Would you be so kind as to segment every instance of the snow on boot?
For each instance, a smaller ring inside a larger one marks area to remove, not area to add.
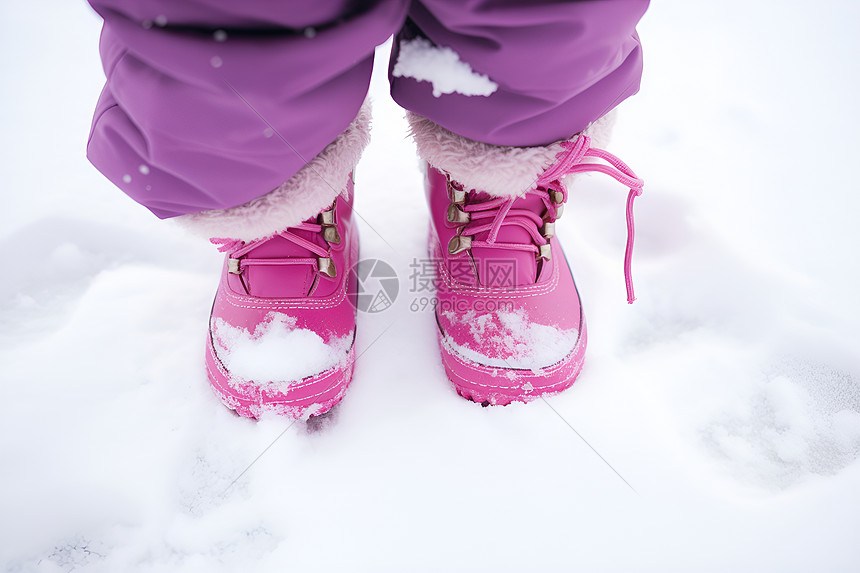
[[[634,301],[630,272],[633,238],[632,203],[644,185],[627,166],[611,154],[592,147],[592,138],[584,134],[545,147],[517,148],[488,145],[463,138],[415,114],[408,115],[420,157],[428,163],[425,184],[431,216],[429,248],[437,273],[436,317],[442,360],[447,374],[459,395],[479,403],[505,405],[513,401],[525,402],[569,388],[582,368],[587,341],[586,324],[577,288],[555,232],[555,221],[561,216],[567,197],[564,176],[589,171],[606,173],[630,188],[627,205],[628,237],[625,266],[629,302]],[[597,124],[590,131],[598,134],[603,125]],[[606,161],[609,165],[594,163],[594,158]]]
[[[210,211],[181,217],[194,232],[208,235],[226,256],[209,323],[205,361],[211,386],[223,403],[243,416],[257,418],[264,412],[270,411],[298,420],[325,413],[342,399],[352,376],[355,359],[355,284],[351,269],[358,259],[358,237],[352,210],[353,182],[351,172],[368,140],[369,113],[364,107],[355,122],[339,137],[283,186],[253,202],[223,211]]]

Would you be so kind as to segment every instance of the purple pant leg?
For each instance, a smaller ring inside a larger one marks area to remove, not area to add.
[[[392,95],[399,104],[462,136],[486,143],[514,146],[541,145],[570,137],[638,91],[642,65],[641,47],[634,28],[648,6],[648,0],[612,0],[511,2],[507,0],[422,0],[412,4],[409,16],[421,33],[438,46],[450,47],[479,74],[485,74],[500,87],[491,96],[466,96],[455,93],[433,97],[430,84],[403,77],[392,79]],[[410,31],[408,25],[400,36],[408,38]],[[397,56],[396,43],[392,60]]]
[[[286,181],[337,136],[353,120],[367,92],[374,48],[402,25],[408,5],[407,0],[378,0],[374,2],[299,0],[287,2],[271,0],[150,0],[89,0],[105,21],[100,46],[107,81],[97,107],[88,146],[88,159],[127,194],[162,218],[205,210],[233,207],[262,195]]]

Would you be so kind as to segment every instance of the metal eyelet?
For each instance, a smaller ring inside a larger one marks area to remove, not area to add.
[[[469,213],[463,211],[457,203],[451,203],[448,208],[446,217],[448,222],[454,224],[462,224],[469,223],[471,218]]]
[[[537,258],[540,259],[544,259],[548,261],[551,260],[551,244],[539,245],[539,250]]]
[[[465,203],[466,197],[466,192],[461,185],[452,180],[450,174],[446,174],[448,196],[452,204],[462,205]]]
[[[331,278],[335,278],[337,275],[336,268],[333,260],[329,257],[317,257],[317,266],[320,273],[325,275]]]
[[[543,237],[547,239],[551,239],[555,234],[555,223],[553,222],[546,221],[541,228],[541,233]]]
[[[456,235],[449,240],[448,249],[449,255],[454,255],[469,249],[471,248],[472,241],[472,237],[468,235]]]
[[[334,219],[334,211],[330,209],[325,211],[321,211],[318,216],[318,224],[325,226],[330,226],[335,224]]]
[[[336,199],[327,210],[319,212],[317,220],[319,225],[321,225],[323,229],[323,237],[327,242],[336,244],[341,242],[341,238],[336,227],[335,216]]]
[[[550,190],[549,194],[552,201],[556,207],[554,220],[560,219],[564,211],[564,195],[561,191],[555,190]]]
[[[552,201],[556,207],[554,220],[560,219],[564,211],[564,195],[561,191],[555,190],[550,190],[549,194]]]
[[[329,226],[323,228],[323,237],[328,243],[332,243],[337,244],[341,242],[341,238],[337,229],[335,226]]]

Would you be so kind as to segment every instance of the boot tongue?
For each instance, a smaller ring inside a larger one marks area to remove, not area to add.
[[[314,267],[310,264],[284,264],[282,265],[247,265],[245,273],[245,281],[249,295],[266,298],[288,298],[308,296],[315,279]],[[301,258],[314,259],[318,256],[311,251],[281,236],[277,236],[260,244],[246,256],[250,259],[268,259]],[[290,229],[289,232],[324,247],[325,243],[320,234],[301,230]]]
[[[472,255],[474,259],[480,286],[502,288],[509,288],[534,284],[537,279],[538,263],[534,252],[501,248],[476,246],[472,248]],[[495,243],[533,244],[532,236],[527,230],[517,224],[502,224]],[[539,197],[531,194],[515,200],[512,209],[525,209],[542,216],[545,207]],[[472,192],[471,201],[484,201],[492,198],[484,192]],[[489,230],[475,235],[476,240],[488,240]],[[509,219],[517,215],[509,215],[505,218]]]

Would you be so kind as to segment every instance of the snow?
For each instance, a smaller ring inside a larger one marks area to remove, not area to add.
[[[860,457],[860,388],[855,381],[843,373],[807,363],[793,363],[789,359],[781,372],[763,376],[757,385],[755,393],[742,410],[728,409],[705,428],[704,438],[715,453],[731,466],[733,472],[764,487],[785,488],[803,479],[810,474],[831,475],[840,471]]]
[[[410,312],[416,294],[402,290],[390,310],[358,316],[355,379],[343,403],[329,416],[293,424],[273,416],[256,423],[230,414],[207,387],[203,358],[208,316],[223,258],[210,246],[151,216],[120,193],[84,161],[84,145],[103,77],[98,60],[99,20],[83,3],[55,2],[2,4],[0,59],[5,81],[0,112],[4,217],[0,232],[6,278],[0,285],[0,386],[4,400],[0,436],[0,571],[203,571],[855,571],[860,569],[858,338],[860,269],[855,262],[860,204],[851,168],[860,152],[856,26],[860,5],[848,1],[796,2],[654,2],[640,28],[647,61],[641,94],[622,105],[611,149],[646,180],[645,194],[636,201],[635,305],[626,305],[622,269],[625,190],[597,175],[580,178],[556,230],[575,272],[590,330],[584,369],[574,388],[542,401],[488,409],[459,398],[444,378],[432,310]],[[362,257],[386,260],[407,285],[411,261],[426,256],[426,214],[418,169],[400,108],[388,101],[383,56],[372,81],[375,109],[373,141],[356,175]]]
[[[475,309],[459,314],[453,311],[441,311],[446,319],[453,323],[460,323],[468,326],[472,340],[460,345],[451,336],[446,334],[444,341],[447,347],[468,360],[484,365],[494,367],[536,370],[558,363],[571,353],[578,338],[578,331],[574,329],[563,330],[553,326],[536,323],[529,320],[524,311],[520,310],[511,311],[499,310],[479,314]],[[476,349],[488,348],[499,348],[501,356],[488,356]]]
[[[437,98],[444,94],[456,93],[468,96],[489,96],[498,89],[498,85],[485,75],[474,72],[469,64],[460,60],[459,55],[449,47],[436,46],[423,37],[417,37],[412,40],[401,41],[399,55],[392,72],[395,77],[407,77],[432,83],[433,95]]]
[[[268,389],[284,391],[289,384],[344,364],[354,339],[353,331],[342,337],[334,337],[327,342],[316,332],[303,328],[296,328],[297,318],[272,311],[251,333],[244,328],[232,326],[222,319],[213,320],[213,337],[217,356],[235,379],[244,382],[254,381]]]

